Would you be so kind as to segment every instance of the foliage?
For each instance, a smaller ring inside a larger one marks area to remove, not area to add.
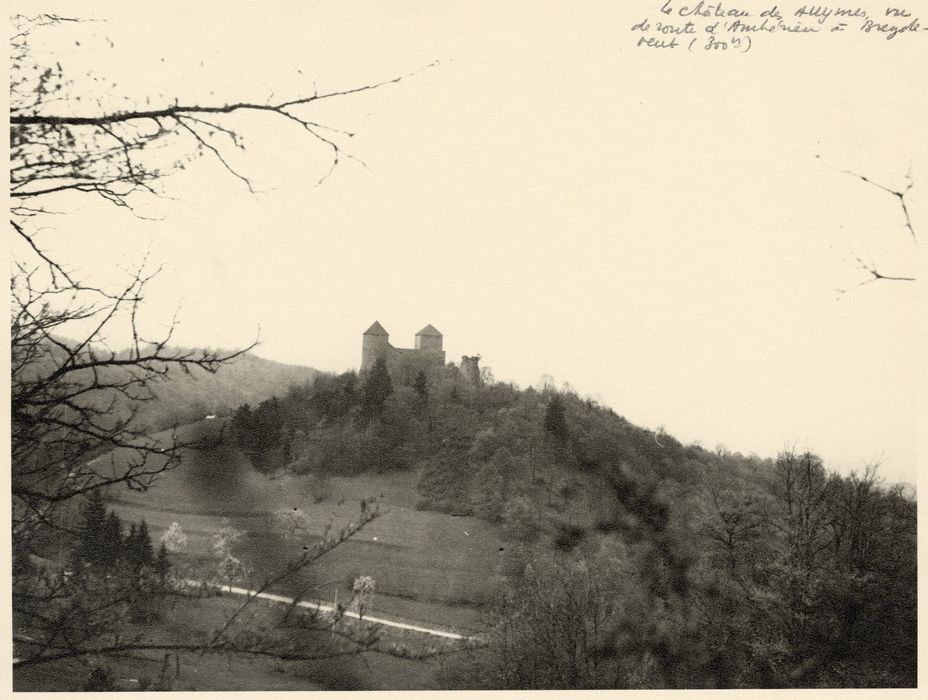
[[[213,442],[179,440],[176,435],[153,437],[150,429],[185,419],[186,411],[219,408],[220,404],[185,404],[168,415],[142,409],[153,404],[167,377],[211,375],[251,348],[228,352],[177,348],[170,341],[178,320],[169,318],[154,337],[142,325],[146,288],[155,275],[144,260],[115,288],[76,275],[68,259],[55,254],[44,232],[55,227],[74,244],[82,234],[58,205],[97,202],[134,212],[140,198],[161,194],[165,178],[206,156],[251,190],[250,181],[230,166],[223,153],[244,148],[233,113],[261,113],[330,148],[332,169],[339,161],[343,133],[310,120],[307,112],[316,102],[335,100],[404,78],[338,90],[297,95],[283,101],[186,104],[165,97],[163,104],[150,105],[152,97],[125,91],[122,99],[98,92],[98,75],[70,76],[53,53],[35,49],[37,33],[62,33],[79,25],[79,19],[50,14],[11,17],[10,148],[11,230],[15,247],[11,281],[11,453],[12,535],[14,556],[13,605],[17,668],[74,660],[86,662],[140,651],[237,653],[306,660],[337,653],[360,653],[375,641],[343,635],[322,644],[296,636],[258,634],[240,624],[252,599],[246,599],[206,640],[164,641],[144,626],[157,611],[151,594],[169,578],[168,542],[181,543],[179,528],[155,556],[146,522],[133,523],[125,539],[118,518],[101,507],[104,488],[147,489],[161,474],[177,466],[187,448],[216,446]],[[255,427],[245,436],[257,462],[289,461],[290,425],[277,422],[272,404],[257,422],[280,444],[278,454],[267,454]],[[342,542],[375,515],[367,512],[354,527],[309,547],[284,571],[270,573],[265,587],[279,583]],[[232,552],[233,533],[225,532],[216,543],[221,572],[227,579],[240,573],[242,565]],[[74,559],[82,565],[69,572],[55,555],[78,530]],[[100,662],[87,685],[94,690],[111,688],[106,662]],[[158,593],[167,600],[191,595],[175,580]],[[113,350],[107,342],[116,334],[128,334],[128,350]],[[87,497],[82,514],[76,506]]]
[[[174,521],[164,533],[161,538],[161,545],[169,552],[181,552],[186,549],[188,541],[187,537],[179,523]]]
[[[353,606],[357,611],[360,617],[363,617],[364,611],[370,608],[373,598],[376,585],[375,581],[371,576],[364,575],[356,578],[352,584],[352,591],[353,595],[352,600]]]
[[[234,413],[232,425],[232,437],[234,444],[244,452],[258,469],[265,470],[273,468],[274,458],[287,462],[289,456],[280,403],[276,397],[272,397],[260,403],[253,411],[247,403],[239,407]]]
[[[544,430],[554,438],[561,441],[565,440],[568,436],[568,429],[565,417],[565,413],[563,401],[558,394],[554,394],[549,401],[545,411],[544,424]]]
[[[91,569],[108,572],[118,565],[122,565],[138,579],[154,564],[154,551],[147,524],[143,518],[139,523],[132,522],[127,536],[123,537],[123,524],[115,511],[107,511],[101,490],[93,490],[85,498],[82,507],[83,523],[73,548],[73,562],[77,571],[85,571]]]
[[[508,635],[492,639],[491,648],[468,657],[474,673],[448,672],[447,681],[459,687],[787,687],[913,685],[915,678],[915,501],[900,488],[883,489],[874,469],[844,477],[830,471],[816,455],[786,452],[773,460],[682,444],[663,431],[641,429],[593,401],[546,386],[542,392],[501,384],[467,385],[453,366],[430,374],[427,414],[418,409],[421,393],[402,385],[384,401],[381,413],[362,426],[349,409],[336,418],[310,409],[298,427],[312,438],[304,445],[322,445],[314,470],[348,472],[414,467],[419,471],[419,508],[479,517],[498,524],[513,550],[501,564],[515,591],[530,591],[534,607],[550,611],[504,627]],[[611,576],[620,560],[623,589],[599,588],[600,601],[581,598],[593,611],[623,601],[623,611],[610,610],[609,623],[597,626],[598,642],[581,665],[542,630],[563,627],[563,611],[575,603],[571,586]],[[346,376],[320,379],[301,398],[310,406],[324,406]],[[552,555],[574,563],[554,572],[547,567]],[[519,607],[509,597],[500,602],[508,617]],[[298,404],[284,399],[281,411],[299,413]],[[584,560],[590,571],[579,577],[574,561]]]
[[[382,415],[387,398],[393,393],[393,386],[385,359],[381,357],[374,362],[364,381],[361,392],[360,409],[358,416],[359,425],[363,427],[369,425],[372,420]]]
[[[628,593],[622,589],[627,586],[612,562],[593,563],[583,558],[559,558],[552,560],[534,562],[520,579],[519,586],[507,595],[493,615],[495,620],[490,645],[445,664],[442,674],[443,684],[453,687],[476,689],[584,689],[629,687],[626,676],[630,669],[623,667],[609,651],[611,634],[621,617]]]
[[[429,395],[429,382],[425,371],[420,369],[416,375],[413,386],[418,396],[418,402],[421,409],[423,410],[428,407]]]

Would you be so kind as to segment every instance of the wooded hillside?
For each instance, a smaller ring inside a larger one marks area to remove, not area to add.
[[[231,436],[259,470],[341,475],[372,471],[417,470],[420,509],[476,516],[497,524],[516,547],[509,566],[512,593],[498,602],[499,636],[490,647],[446,667],[446,684],[464,688],[661,687],[807,687],[914,686],[916,679],[916,503],[910,488],[882,485],[875,467],[845,476],[827,468],[815,454],[787,451],[767,459],[682,444],[670,436],[636,427],[607,407],[553,387],[521,389],[501,382],[470,383],[451,365],[402,385],[377,366],[365,375],[322,375],[273,399],[236,410]]]

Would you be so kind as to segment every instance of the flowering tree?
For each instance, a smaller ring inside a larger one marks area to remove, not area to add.
[[[176,522],[172,522],[171,526],[165,532],[161,537],[161,541],[164,545],[167,551],[173,553],[181,552],[186,550],[188,542],[186,534],[184,533],[180,524]]]
[[[363,575],[356,578],[353,584],[353,604],[357,611],[360,618],[363,618],[364,611],[369,609],[372,601],[375,589],[375,581],[371,576]]]
[[[238,529],[233,526],[226,520],[220,530],[213,537],[213,548],[214,554],[219,561],[217,572],[218,579],[230,584],[235,580],[245,579],[249,572],[241,560],[233,554],[232,547],[245,537],[246,532]]]

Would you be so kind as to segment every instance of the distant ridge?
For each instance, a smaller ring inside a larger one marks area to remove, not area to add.
[[[156,382],[153,387],[158,400],[138,405],[138,421],[155,431],[202,418],[206,415],[227,414],[244,403],[254,404],[276,395],[283,395],[291,385],[312,381],[319,371],[305,366],[285,364],[247,353],[228,362],[213,374],[198,368],[193,368],[189,375],[184,372],[170,372],[165,380]],[[175,350],[187,350],[187,348],[171,348]]]

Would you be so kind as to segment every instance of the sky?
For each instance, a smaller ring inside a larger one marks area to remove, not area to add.
[[[54,30],[41,47],[89,90],[105,85],[114,106],[125,99],[212,104],[341,90],[413,73],[398,83],[316,104],[302,114],[356,135],[338,135],[348,154],[328,177],[331,153],[298,127],[265,114],[226,121],[243,135],[248,149],[229,160],[255,183],[256,195],[207,157],[164,182],[165,198],[139,201],[136,215],[95,200],[61,201],[68,214],[42,235],[82,273],[114,281],[145,255],[163,270],[150,286],[144,320],[156,334],[179,307],[178,343],[240,348],[259,336],[258,356],[332,371],[358,368],[363,330],[378,319],[398,347],[412,347],[414,333],[430,322],[443,333],[449,361],[477,353],[498,379],[532,387],[546,374],[644,427],[662,429],[681,440],[770,458],[786,447],[813,450],[844,474],[878,460],[886,480],[916,482],[919,362],[926,343],[921,282],[856,285],[867,279],[855,257],[907,276],[924,267],[924,244],[913,244],[895,197],[843,171],[848,170],[895,189],[915,183],[907,198],[914,226],[928,231],[928,146],[924,140],[926,47],[922,36],[878,37],[863,35],[769,38],[745,53],[696,53],[637,48],[630,26],[657,13],[658,3],[452,2],[187,4],[163,3],[148,7],[93,6],[98,22]],[[108,80],[90,84],[86,71]]]

